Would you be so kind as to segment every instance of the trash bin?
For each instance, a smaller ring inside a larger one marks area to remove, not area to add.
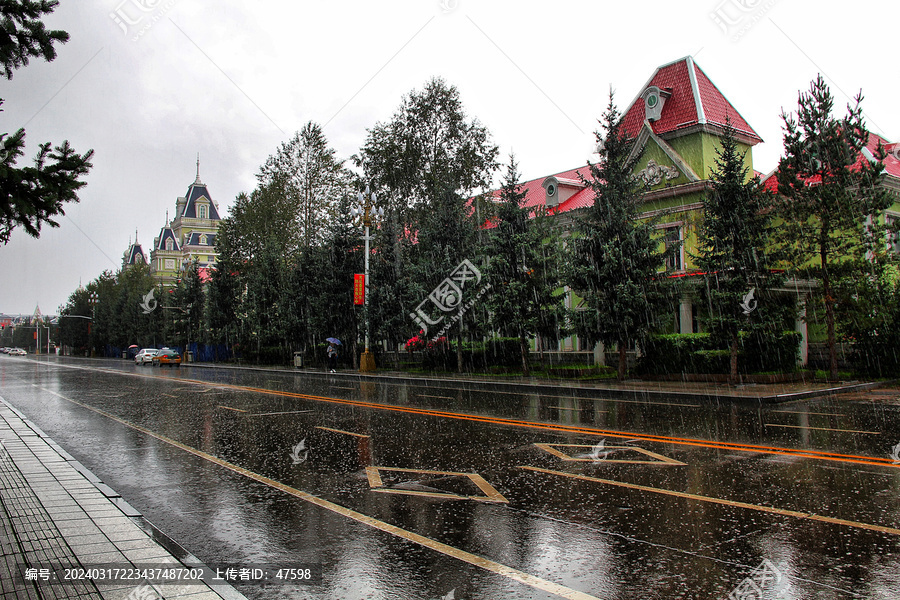
[[[301,352],[295,352],[293,353],[294,361],[294,367],[299,368],[303,367],[303,353]]]
[[[193,357],[193,353],[192,351],[188,351],[186,352],[185,353],[185,358],[187,363],[192,363],[194,362]]]

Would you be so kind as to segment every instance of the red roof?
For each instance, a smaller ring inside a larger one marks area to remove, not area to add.
[[[554,214],[566,212],[577,209],[592,206],[594,196],[592,188],[581,183],[580,175],[590,182],[591,178],[589,166],[583,166],[521,183],[519,188],[526,193],[523,205],[530,208],[544,207],[546,203],[546,191],[542,185],[546,178],[552,176],[559,180],[561,186],[571,188],[572,183],[583,189],[578,190],[575,194],[549,211]],[[495,190],[490,194],[497,202],[500,198],[501,190]]]
[[[637,136],[646,118],[643,94],[647,88],[654,86],[671,95],[665,99],[659,120],[650,122],[654,133],[665,138],[667,134],[697,126],[711,125],[724,127],[728,116],[733,128],[754,143],[763,141],[693,60],[688,56],[658,68],[625,112],[623,118],[623,133],[631,139]]]
[[[872,156],[876,156],[879,144],[883,146],[886,152],[886,156],[883,161],[885,168],[885,173],[896,178],[900,178],[900,143],[891,143],[876,134],[870,132],[866,147]],[[777,192],[778,186],[776,174],[777,168],[766,176],[763,182],[765,188],[770,191]],[[861,151],[857,157],[854,167],[859,167],[867,158]],[[820,177],[818,175],[808,181],[810,182],[817,181]]]

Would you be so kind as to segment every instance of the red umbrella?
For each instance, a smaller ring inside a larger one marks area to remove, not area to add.
[[[132,344],[134,345],[129,346],[128,349],[139,348],[139,347],[140,346]]]

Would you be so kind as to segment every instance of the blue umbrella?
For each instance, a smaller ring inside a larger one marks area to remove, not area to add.
[[[330,337],[331,338],[326,338],[326,341],[330,343],[338,345],[342,345],[341,341],[336,338]]]

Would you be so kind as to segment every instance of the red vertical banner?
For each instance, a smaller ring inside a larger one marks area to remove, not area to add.
[[[354,274],[354,305],[363,305],[365,301],[365,274]]]

